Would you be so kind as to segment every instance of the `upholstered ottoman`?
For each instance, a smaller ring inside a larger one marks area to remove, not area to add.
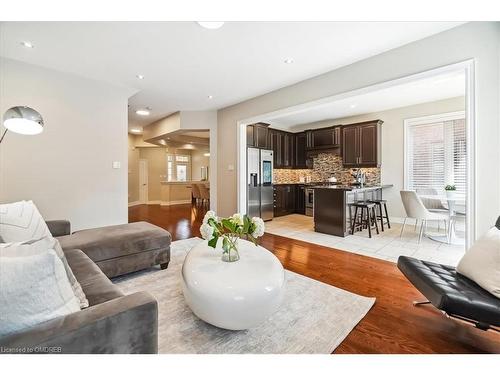
[[[168,266],[170,258],[170,250],[171,236],[169,232],[146,221],[79,231],[73,234],[57,237],[64,250],[81,249],[103,272],[109,278],[159,265],[164,269]]]

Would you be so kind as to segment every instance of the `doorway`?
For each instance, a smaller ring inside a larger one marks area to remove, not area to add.
[[[147,204],[148,200],[148,161],[145,159],[140,159],[139,162],[139,200],[141,204]]]

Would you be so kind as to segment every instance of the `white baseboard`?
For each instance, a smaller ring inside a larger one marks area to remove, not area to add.
[[[169,206],[173,205],[186,204],[191,203],[191,202],[190,198],[189,200],[185,200],[171,201],[167,202],[163,201],[159,204],[162,206]]]
[[[150,205],[157,205],[162,203],[162,201],[160,200],[154,200],[152,201],[148,201],[147,204]]]
[[[139,205],[142,203],[139,201],[132,201],[134,202],[129,202],[128,205],[128,207],[137,206],[135,205]]]

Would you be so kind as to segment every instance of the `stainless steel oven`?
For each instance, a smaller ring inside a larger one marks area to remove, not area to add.
[[[306,188],[304,189],[305,193],[305,214],[308,216],[313,216],[314,214],[314,189],[310,188]]]

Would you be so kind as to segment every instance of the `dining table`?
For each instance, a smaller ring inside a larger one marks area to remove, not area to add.
[[[448,233],[444,235],[427,235],[428,238],[438,242],[454,245],[465,245],[465,238],[457,236],[456,232],[455,223],[459,217],[465,218],[465,212],[459,210],[458,207],[465,207],[466,201],[466,196],[461,194],[445,195],[435,195],[423,194],[418,196],[422,199],[431,200],[437,200],[445,204],[448,208]]]

